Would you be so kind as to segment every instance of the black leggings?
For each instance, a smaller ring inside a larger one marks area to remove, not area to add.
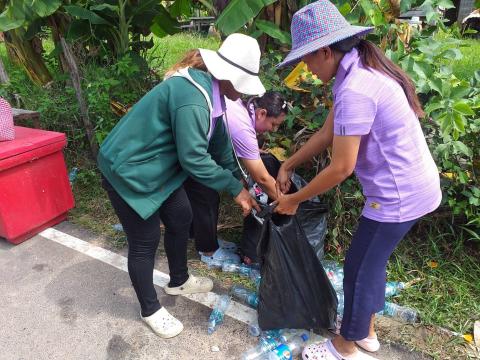
[[[220,197],[218,192],[190,178],[188,178],[183,185],[186,191],[192,207],[193,215],[193,221],[190,233],[191,237],[195,238],[195,242],[196,250],[200,252],[215,252],[219,247],[217,239],[217,227],[219,212],[219,207]]]
[[[103,178],[102,185],[107,191],[110,200],[127,236],[128,246],[128,269],[131,280],[141,307],[142,316],[150,316],[161,308],[153,283],[153,275],[155,255],[160,239],[160,219],[165,226],[164,245],[167,256],[170,274],[170,281],[169,286],[174,287],[182,285],[188,279],[187,256],[187,246],[189,235],[189,231],[192,221],[192,209],[186,192],[183,186],[173,192],[170,196],[152,216],[144,220],[123,200],[107,181]]]

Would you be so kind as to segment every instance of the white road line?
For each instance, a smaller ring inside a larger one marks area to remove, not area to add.
[[[127,258],[108,250],[91,244],[85,241],[52,228],[49,228],[38,234],[43,237],[72,249],[103,262],[125,272],[128,272],[127,263]],[[256,320],[256,311],[236,301],[232,301],[230,306],[226,313],[229,316],[244,323],[249,324]],[[182,295],[191,300],[212,308],[216,301],[219,295],[210,291],[210,293]],[[169,282],[169,275],[158,270],[154,270],[153,278],[154,284],[163,287]]]

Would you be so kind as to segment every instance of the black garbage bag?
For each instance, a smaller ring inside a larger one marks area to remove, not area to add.
[[[305,233],[308,241],[312,247],[317,257],[321,261],[324,257],[324,244],[327,231],[327,224],[328,208],[326,204],[322,202],[318,196],[313,198],[300,204],[296,214],[298,220]],[[304,187],[307,183],[302,177],[296,174],[293,174],[292,179],[293,192],[297,191]]]
[[[297,213],[297,218],[306,235],[308,241],[312,247],[319,260],[322,260],[324,256],[324,242],[327,230],[327,224],[328,208],[326,204],[322,203],[318,196],[300,204]],[[244,219],[243,229],[240,248],[243,255],[247,257],[254,262],[258,262],[257,252],[256,252],[262,226],[255,219],[251,214]],[[261,158],[270,175],[276,178],[281,165],[280,161],[270,154],[262,154]],[[295,192],[304,187],[307,183],[302,177],[297,174],[293,174],[292,179],[292,185],[289,193]],[[269,204],[272,200],[273,199],[269,199]]]
[[[257,250],[260,262],[262,279],[259,289],[258,321],[261,329],[265,330],[286,328],[317,329],[333,329],[335,325],[337,312],[337,299],[336,294],[325,272],[307,239],[305,234],[296,216],[273,214],[271,206],[263,210],[265,214]]]

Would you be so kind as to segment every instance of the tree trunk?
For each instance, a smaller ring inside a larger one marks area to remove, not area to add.
[[[52,36],[55,46],[60,46],[61,48],[60,38],[65,36],[66,29],[68,28],[68,19],[60,14],[53,14],[48,17],[47,21],[50,27],[52,32]],[[58,56],[60,65],[60,70],[64,73],[68,73],[69,69],[67,61],[63,52],[59,52]]]
[[[45,64],[43,57],[35,49],[33,42],[25,39],[24,36],[25,31],[21,28],[11,30],[4,33],[6,46],[9,51],[7,52],[12,62],[17,63],[23,67],[32,81],[37,84],[42,86],[52,81],[52,77],[48,69]]]
[[[81,118],[85,128],[91,151],[94,159],[98,158],[97,157],[98,151],[98,145],[95,136],[95,132],[92,124],[89,118],[87,105],[82,93],[80,76],[76,62],[71,50],[69,46],[66,42],[64,38],[60,36],[60,41],[68,66],[70,75],[79,105],[80,113]]]

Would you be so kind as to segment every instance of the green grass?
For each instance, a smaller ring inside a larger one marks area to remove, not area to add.
[[[181,33],[161,38],[154,37],[154,47],[148,51],[148,61],[151,67],[156,70],[159,74],[163,74],[169,68],[182,58],[183,55],[189,50],[197,48],[204,48],[214,50],[218,49],[220,42],[218,38],[210,36],[206,36],[190,33]]]
[[[418,311],[422,323],[426,325],[437,325],[462,334],[472,333],[474,321],[480,319],[480,261],[480,243],[464,238],[460,229],[451,225],[446,228],[437,220],[427,218],[414,228],[410,234],[400,244],[390,259],[387,271],[387,281],[401,281],[413,284],[390,300],[401,305],[412,307]],[[342,256],[330,253],[327,257],[339,261],[343,260]]]
[[[480,319],[480,264],[478,260],[480,256],[479,244],[466,241],[458,229],[452,228],[439,233],[438,223],[425,221],[420,230],[413,234],[401,244],[392,257],[388,269],[389,278],[406,282],[414,280],[416,284],[404,291],[395,299],[398,303],[413,307],[418,310],[422,323],[432,325],[438,325],[460,333],[472,333],[474,321]]]
[[[455,75],[459,78],[468,80],[473,77],[474,72],[480,69],[479,62],[480,64],[480,40],[476,39],[464,39],[464,45],[460,49],[463,55],[463,58],[455,62],[453,67],[453,71]]]

